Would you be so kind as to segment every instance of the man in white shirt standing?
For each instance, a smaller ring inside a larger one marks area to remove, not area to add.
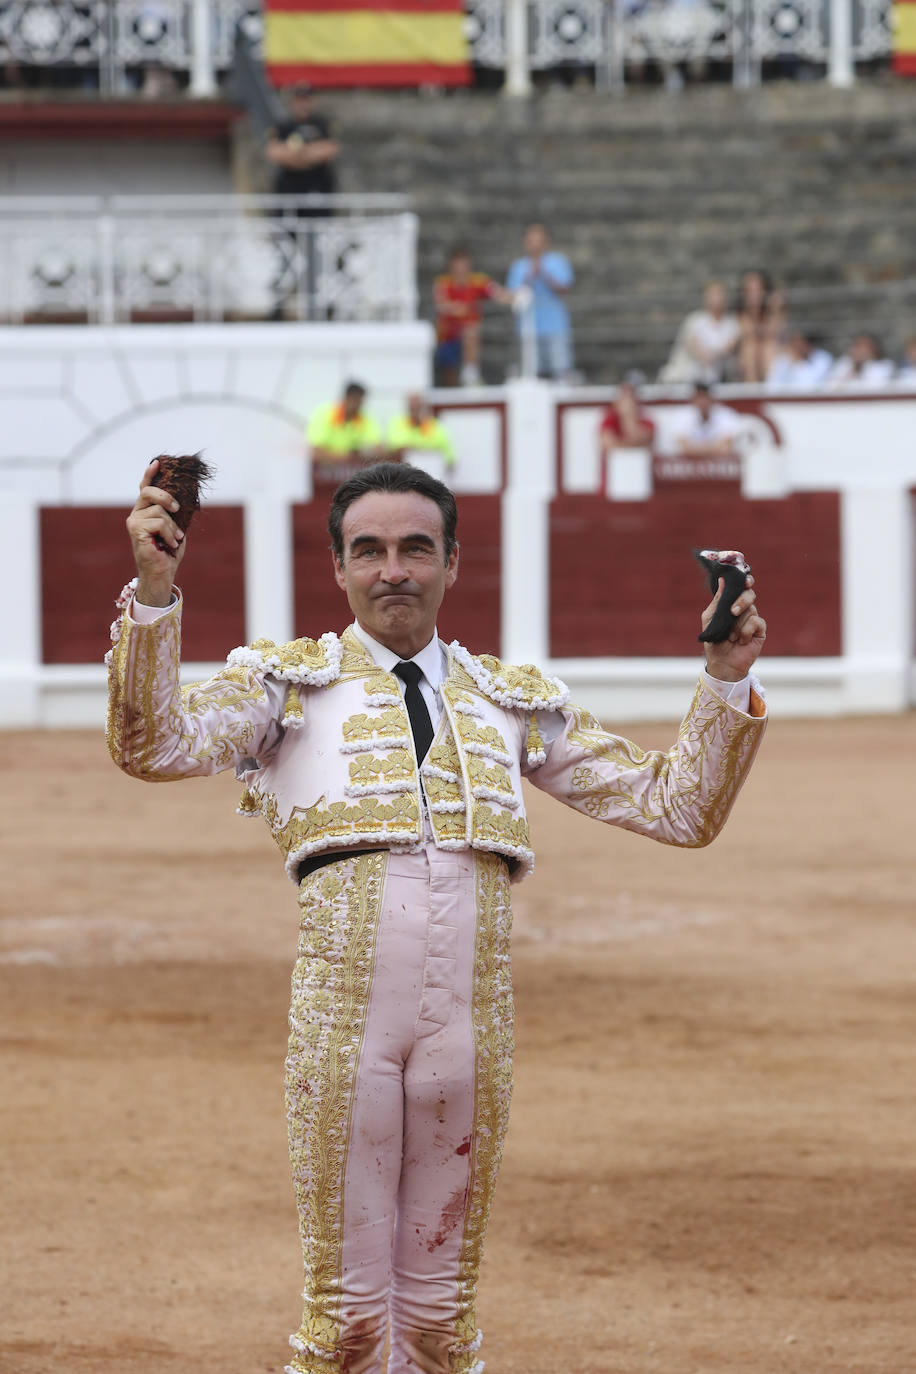
[[[521,778],[584,814],[670,844],[693,848],[709,843],[722,828],[762,738],[766,712],[751,670],[766,638],[751,579],[732,605],[735,626],[725,642],[709,645],[696,693],[671,751],[645,753],[569,703],[564,685],[530,665],[514,667],[438,639],[438,607],[459,573],[453,493],[418,468],[384,463],[354,475],[335,492],[329,518],[334,574],[356,619],[346,631],[278,646],[264,639],[230,653],[226,669],[194,688],[178,687],[181,597],[172,580],[188,543],[174,522],[176,502],[155,484],[156,462],[147,467],[128,525],[138,574],[113,630],[108,743],[115,762],[133,776],[154,781],[213,773],[234,766],[245,783],[242,811],[264,816],[297,887],[302,917],[293,979],[286,1084],[290,1152],[305,1267],[304,1309],[288,1374],[378,1374],[389,1341],[388,1374],[481,1374],[475,1300],[481,1250],[507,1122],[511,1088],[512,992],[509,958],[510,888],[533,867]]]

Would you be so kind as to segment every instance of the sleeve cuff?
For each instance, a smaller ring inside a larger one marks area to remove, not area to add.
[[[745,714],[749,713],[751,686],[750,674],[735,682],[729,682],[714,678],[704,668],[701,675],[705,685],[729,705]]]
[[[128,609],[128,616],[135,624],[146,625],[152,624],[173,609],[178,602],[178,598],[173,590],[169,605],[165,607],[151,607],[141,603],[134,597]]]

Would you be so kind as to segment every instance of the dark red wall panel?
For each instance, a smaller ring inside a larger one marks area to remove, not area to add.
[[[461,549],[458,580],[446,596],[438,620],[439,634],[444,640],[458,639],[473,651],[499,653],[500,599],[500,497],[496,495],[461,495],[458,499],[459,512],[458,535]],[[340,632],[352,619],[345,596],[333,580],[325,500],[293,507],[294,577],[295,622],[297,633],[315,638],[328,629]]]
[[[47,507],[41,510],[41,551],[43,662],[50,664],[99,662],[109,646],[108,627],[117,614],[112,603],[133,573],[133,562],[125,527],[125,512],[119,508]],[[189,536],[189,552],[179,568],[177,580],[186,598],[183,613],[183,658],[187,661],[222,661],[229,650],[245,642],[243,547],[243,513],[241,507],[208,507],[196,517]]]
[[[648,502],[616,503],[595,495],[560,495],[552,502],[550,514],[550,644],[552,656],[687,656],[699,649],[696,638],[705,585],[690,550],[702,547],[739,548],[753,565],[762,612],[768,623],[767,652],[774,655],[829,656],[841,654],[840,498],[837,492],[802,492],[781,500],[746,500],[727,485],[678,483],[659,489]]]

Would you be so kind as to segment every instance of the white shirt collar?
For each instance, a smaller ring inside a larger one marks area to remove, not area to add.
[[[434,690],[439,691],[444,675],[444,651],[436,631],[426,646],[409,660],[417,664]],[[371,637],[358,622],[354,621],[353,629],[356,636],[368,651],[376,664],[390,673],[396,664],[402,661],[397,654]]]

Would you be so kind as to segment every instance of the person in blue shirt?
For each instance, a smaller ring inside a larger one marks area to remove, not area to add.
[[[537,371],[538,375],[560,379],[569,376],[573,367],[569,312],[564,298],[573,284],[574,276],[571,264],[565,255],[551,248],[549,232],[542,223],[533,223],[526,229],[523,241],[524,255],[512,262],[507,279],[507,289],[513,293],[522,348],[523,372]]]

